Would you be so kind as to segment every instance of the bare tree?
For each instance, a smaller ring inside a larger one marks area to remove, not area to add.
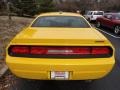
[[[82,10],[100,10],[111,11],[111,10],[115,11],[120,10],[120,0],[57,0],[57,1],[56,5],[58,9],[61,9],[69,11],[74,11],[75,9],[79,10],[77,9]]]

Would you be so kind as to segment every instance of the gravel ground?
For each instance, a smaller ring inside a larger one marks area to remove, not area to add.
[[[9,90],[10,87],[13,87],[19,83],[15,82],[19,79],[17,78],[12,74],[8,71],[7,72],[1,79],[0,77],[0,90]],[[17,89],[18,88],[14,89],[17,90]]]
[[[5,62],[5,49],[6,47],[12,39],[14,37],[16,37],[14,36],[22,30],[22,28],[23,28],[28,25],[30,24],[30,22],[34,19],[29,18],[17,17],[12,17],[12,19],[13,20],[9,21],[7,16],[0,16],[0,71],[5,63],[4,60]],[[12,77],[9,75],[4,75],[6,76],[1,79],[0,77],[0,90],[7,90],[4,88],[6,88],[10,85],[7,83],[9,79],[8,78]]]
[[[12,21],[10,21],[9,22],[8,17],[2,16],[0,16],[0,60],[4,60],[5,56],[4,58],[5,54],[5,49],[7,45],[8,45],[10,41],[16,34],[20,32],[21,29],[29,24],[29,23],[33,20],[29,18],[15,17],[12,18]]]

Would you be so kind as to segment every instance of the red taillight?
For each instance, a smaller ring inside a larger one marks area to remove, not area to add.
[[[106,47],[96,47],[94,48],[93,46],[92,50],[92,54],[96,55],[97,54],[109,54],[110,53],[110,49]]]
[[[12,53],[21,54],[29,54],[29,48],[28,47],[24,47],[16,46],[12,48],[11,51]]]
[[[42,47],[31,47],[30,52],[30,54],[46,54],[47,50],[46,48]]]
[[[80,48],[71,47],[73,48],[61,47],[31,47],[30,52],[30,54],[56,54],[54,55],[58,54],[69,55],[75,54],[73,55],[78,54],[78,55],[81,54],[90,54],[90,48],[82,47],[83,48],[78,47]]]
[[[109,55],[109,58],[112,54],[112,48],[105,46],[95,46],[97,47],[91,46],[83,46],[85,47],[81,46],[21,46],[23,45],[19,46],[15,45],[14,46],[10,46],[9,51],[9,55],[14,56],[27,57],[25,56],[30,57],[53,57],[57,58],[55,57],[69,57],[67,58],[72,57],[76,58],[85,57],[83,58],[92,57],[108,57]]]

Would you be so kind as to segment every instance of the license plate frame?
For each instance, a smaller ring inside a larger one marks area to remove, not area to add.
[[[67,71],[52,71],[51,70],[50,75],[51,80],[68,80],[69,78],[69,72]]]

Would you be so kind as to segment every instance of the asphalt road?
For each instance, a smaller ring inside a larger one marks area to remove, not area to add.
[[[9,88],[9,90],[120,90],[120,47],[119,49],[120,45],[120,37],[116,35],[114,35],[114,33],[107,29],[103,29],[103,28],[99,31],[101,32],[109,39],[115,48],[116,50],[116,64],[114,68],[110,74],[103,78],[98,80],[96,80],[93,82],[89,84],[82,81],[44,81],[26,80],[17,78],[14,76],[11,77],[11,81],[10,79],[12,85]]]

